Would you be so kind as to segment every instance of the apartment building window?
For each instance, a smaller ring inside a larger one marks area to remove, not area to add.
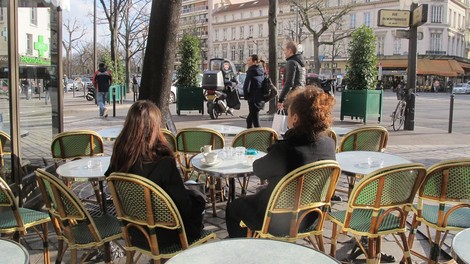
[[[430,45],[431,51],[441,51],[441,33],[431,33],[430,36],[430,41],[431,41]]]
[[[329,0],[325,0],[324,2],[325,8],[328,8],[329,6]]]
[[[227,20],[227,18],[225,14],[223,17],[223,21],[226,22]]]
[[[456,21],[457,15],[455,10],[453,13],[453,22],[452,27],[454,27],[455,29],[456,25]]]
[[[33,53],[33,38],[32,34],[26,34],[26,46],[27,44],[26,51],[27,55],[32,55]]]
[[[244,26],[240,26],[240,39],[244,39]]]
[[[227,45],[223,45],[222,48],[222,56],[223,58],[227,58]]]
[[[4,21],[4,8],[0,8],[0,21]]]
[[[337,6],[341,6],[342,5],[342,1],[341,0],[337,0]]]
[[[431,6],[431,23],[442,23],[442,14],[443,16],[442,8],[443,10],[442,6]],[[451,14],[451,12],[448,13]]]
[[[227,40],[227,30],[225,27],[223,30],[223,40]]]
[[[218,58],[219,56],[219,48],[217,47],[215,48],[214,49],[214,57]]]
[[[253,15],[253,11],[250,11],[250,18],[253,18],[254,14]]]
[[[240,19],[243,19],[244,15],[243,17],[243,13],[244,12],[240,13]]]
[[[232,61],[236,60],[236,47],[237,46],[233,45],[231,47],[231,59]]]
[[[259,16],[262,17],[263,15],[263,10],[259,10]]]
[[[368,27],[370,27],[370,12],[365,12],[364,15],[364,24]]]
[[[239,47],[239,61],[242,62],[245,60],[244,55],[244,44],[242,43],[240,43],[238,47]]]
[[[448,23],[450,26],[451,23],[452,15],[452,11],[450,8],[448,13],[449,14],[448,17],[447,25]]]
[[[258,27],[258,35],[259,37],[263,37],[263,24],[259,24]]]
[[[378,36],[377,39],[377,55],[384,55],[385,38],[385,36]]]
[[[217,28],[214,32],[214,37],[215,41],[218,41],[219,39],[219,31]]]
[[[250,25],[249,28],[249,37],[253,37],[253,25]]]
[[[236,20],[235,19],[235,14],[232,14],[232,21]]]
[[[236,36],[236,28],[234,27],[231,28],[232,40],[235,40]]]
[[[249,43],[251,44],[248,44],[248,56],[251,56],[253,53],[253,44]]]
[[[356,14],[350,14],[350,29],[355,29],[356,27]]]
[[[37,25],[37,8],[31,8],[30,19],[30,24],[35,25]]]
[[[400,54],[401,50],[401,39],[397,38],[396,39],[395,37],[394,42],[393,54],[396,55]]]

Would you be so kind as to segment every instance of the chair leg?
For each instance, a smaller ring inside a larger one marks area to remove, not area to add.
[[[62,261],[62,259],[65,253],[64,244],[64,240],[62,238],[58,238],[58,252],[55,264],[60,264]]]
[[[322,252],[325,252],[323,237],[321,234],[315,236],[317,244],[318,249]],[[310,236],[309,239],[310,241],[311,239],[311,243],[313,246],[313,240]]]
[[[337,224],[333,222],[332,231],[331,244],[330,253],[330,257],[331,255],[334,259],[336,256],[336,246],[338,234],[337,228]]]
[[[43,235],[42,235],[44,251],[44,263],[48,264],[50,263],[50,259],[48,241],[48,223],[43,223],[45,224],[42,224]]]
[[[369,238],[368,241],[367,258],[366,263],[369,264],[375,263],[377,262],[376,257],[376,242],[378,238]]]
[[[112,255],[111,257],[112,252],[111,251],[111,247],[110,242],[106,242],[105,244],[104,242],[104,257],[105,263],[111,263]]]
[[[133,264],[134,262],[134,257],[135,251],[127,250],[126,251],[126,264]]]
[[[407,240],[405,233],[399,233],[400,236],[403,244],[404,258],[407,264],[411,264],[411,256],[410,249],[408,245]]]
[[[78,255],[77,249],[71,249],[71,263],[74,264],[78,263],[78,258],[77,253]]]
[[[440,240],[441,232],[437,230],[436,231],[435,238],[431,246],[430,259],[429,263],[438,263],[440,252]]]

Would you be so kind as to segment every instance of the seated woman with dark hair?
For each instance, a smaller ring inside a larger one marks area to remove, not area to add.
[[[267,155],[255,161],[253,165],[254,174],[262,180],[268,180],[267,187],[252,195],[239,198],[227,205],[226,214],[227,229],[230,237],[246,237],[247,233],[246,228],[241,228],[239,224],[242,219],[251,229],[257,230],[261,228],[270,195],[279,181],[287,174],[297,168],[309,163],[322,160],[335,160],[335,142],[323,132],[332,124],[332,110],[335,102],[334,98],[316,86],[309,86],[304,89],[296,89],[289,93],[286,103],[288,107],[288,130],[283,139],[272,145],[268,150]],[[317,217],[313,215],[304,221],[306,225],[310,226]],[[272,234],[282,233],[282,225],[278,225],[279,230],[270,230]]]
[[[136,174],[148,178],[160,186],[171,198],[175,204],[182,218],[188,240],[199,237],[202,229],[202,213],[205,208],[205,200],[203,196],[194,195],[194,190],[187,190],[184,185],[175,161],[174,155],[167,143],[161,129],[161,112],[155,104],[149,101],[138,101],[130,107],[122,130],[114,144],[110,165],[105,175],[109,175],[113,172],[122,172]],[[179,239],[177,230],[157,229],[158,243],[162,246],[170,245],[174,243],[179,243]],[[129,231],[134,244],[140,247],[148,247],[147,241],[141,232],[135,229],[130,229]]]

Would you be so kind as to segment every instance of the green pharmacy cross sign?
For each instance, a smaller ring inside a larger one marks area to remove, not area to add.
[[[44,37],[41,35],[38,36],[38,41],[36,42],[34,42],[34,49],[38,51],[39,55],[39,57],[44,57],[44,54],[47,50],[48,52],[49,46],[45,43],[44,42]]]

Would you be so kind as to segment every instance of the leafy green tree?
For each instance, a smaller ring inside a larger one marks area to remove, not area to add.
[[[176,85],[180,87],[192,87],[197,86],[198,82],[197,78],[200,71],[199,66],[201,62],[201,57],[200,40],[196,36],[185,34],[180,41],[179,46],[179,52],[181,64],[177,73],[177,77],[178,81]]]
[[[373,29],[363,25],[352,33],[352,39],[349,45],[348,52],[349,50],[349,56],[347,68],[347,76],[346,74],[348,89],[353,90],[376,89],[378,71],[377,67],[376,44],[376,37],[374,34]]]
[[[113,84],[124,84],[125,82],[125,71],[124,66],[121,60],[117,60],[117,69],[115,69],[114,64],[111,59],[111,57],[109,53],[105,53],[101,61],[103,61],[106,65],[108,70],[110,70],[112,75],[113,80]]]

